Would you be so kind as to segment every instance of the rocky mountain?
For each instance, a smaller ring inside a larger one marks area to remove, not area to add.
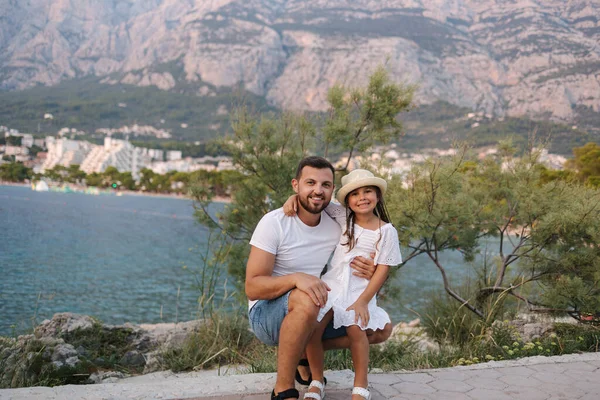
[[[337,81],[353,86],[365,83],[369,73],[384,62],[394,78],[419,85],[418,101],[425,104],[441,100],[497,116],[516,115],[571,121],[580,112],[600,112],[600,0],[129,0],[0,0],[0,89],[17,90],[39,85],[53,85],[64,80],[90,75],[104,77],[105,84],[118,82],[144,86],[153,85],[165,90],[194,90],[200,95],[211,95],[216,88],[241,85],[279,107],[303,110],[324,110],[326,89]]]

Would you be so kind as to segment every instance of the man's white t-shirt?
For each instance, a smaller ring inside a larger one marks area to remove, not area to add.
[[[279,208],[268,213],[260,220],[251,238],[250,244],[260,249],[275,255],[275,262],[272,276],[284,276],[292,273],[301,272],[319,277],[340,239],[341,229],[338,223],[328,216],[325,212],[321,213],[321,218],[319,224],[313,227],[304,224],[297,215],[293,217],[289,217],[284,214],[283,209]],[[249,301],[249,309],[257,302]]]

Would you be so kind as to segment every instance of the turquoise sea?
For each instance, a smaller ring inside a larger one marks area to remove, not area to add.
[[[171,198],[136,196],[95,196],[73,193],[34,192],[28,187],[0,186],[0,311],[0,335],[11,335],[21,333],[57,312],[75,312],[94,316],[107,323],[152,323],[190,320],[198,317],[196,278],[202,266],[200,253],[206,249],[207,231],[194,220],[192,201]],[[406,264],[396,277],[400,293],[400,301],[384,305],[395,322],[416,318],[411,310],[419,310],[430,290],[442,290],[440,274],[432,263],[423,256]],[[464,278],[470,269],[463,264],[460,254],[450,253],[445,256],[453,277]],[[224,206],[216,203],[216,209]]]

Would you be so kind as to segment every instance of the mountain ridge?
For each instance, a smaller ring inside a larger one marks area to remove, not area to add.
[[[201,96],[212,96],[216,88],[241,86],[280,108],[321,112],[326,107],[326,90],[338,81],[355,86],[365,84],[370,73],[380,64],[385,64],[394,79],[420,85],[417,100],[424,104],[444,101],[495,116],[528,116],[533,118],[575,121],[581,107],[600,113],[600,0],[478,0],[353,0],[209,0],[117,0],[110,3],[96,0],[30,0],[26,3],[9,0],[0,0],[0,89],[19,90],[37,85],[54,85],[65,80],[93,75],[110,84],[118,83],[157,87],[163,90],[182,90],[188,84]],[[179,67],[177,74],[155,67],[175,62]]]

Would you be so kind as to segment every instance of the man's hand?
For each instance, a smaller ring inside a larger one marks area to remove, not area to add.
[[[298,195],[294,194],[287,199],[283,206],[283,211],[286,216],[295,216],[297,213],[297,196]]]
[[[345,310],[348,311],[355,310],[355,323],[363,327],[367,326],[370,319],[368,308],[368,303],[363,302],[359,299],[349,307]]]
[[[375,272],[376,268],[374,264],[375,253],[370,253],[371,258],[367,258],[360,256],[355,257],[349,265],[354,269],[353,275],[364,278],[370,280]]]
[[[295,273],[295,284],[298,289],[308,294],[316,306],[320,307],[324,307],[327,301],[328,291],[331,290],[327,284],[317,277],[303,273]]]

